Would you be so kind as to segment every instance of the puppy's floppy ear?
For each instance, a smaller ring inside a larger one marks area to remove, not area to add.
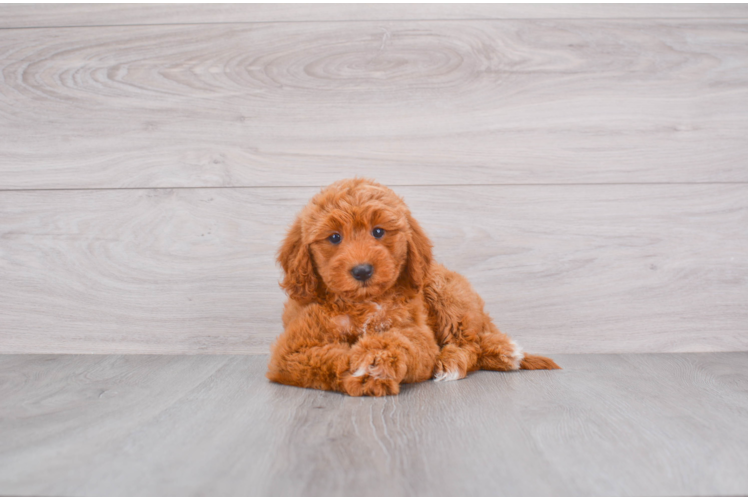
[[[423,285],[431,267],[432,257],[432,244],[419,224],[409,213],[407,219],[410,226],[410,231],[407,242],[408,243],[407,258],[404,271],[407,280],[414,289],[420,290]]]
[[[284,270],[285,276],[280,285],[289,295],[293,299],[303,303],[312,302],[317,296],[318,279],[311,256],[309,246],[302,242],[301,217],[297,218],[289,231],[278,253],[278,261]]]

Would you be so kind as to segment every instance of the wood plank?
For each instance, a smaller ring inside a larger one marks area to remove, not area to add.
[[[438,20],[548,18],[725,18],[748,17],[748,6],[743,4],[358,4],[131,4],[4,4],[0,6],[0,28],[135,25],[194,23],[281,22],[401,20]]]
[[[351,22],[186,26],[154,26],[0,31],[0,189],[147,187],[319,186],[345,176],[368,175],[393,185],[519,183],[706,182],[748,182],[748,25],[746,21],[651,21],[530,20],[508,21]]]
[[[337,394],[270,384],[264,377],[267,359],[263,356],[0,356],[0,491],[8,495],[75,496],[339,496],[505,496],[638,496],[745,495],[748,491],[748,432],[744,423],[748,410],[748,353],[711,353],[707,354],[565,355],[558,357],[565,370],[552,372],[476,373],[461,381],[444,383],[428,382],[405,387],[399,396],[383,398],[351,398]]]
[[[517,339],[530,352],[665,352],[748,350],[748,185],[610,185],[606,186],[398,187],[433,240],[438,260],[467,276],[484,298],[499,327]],[[0,352],[141,353],[265,353],[279,331],[283,295],[276,285],[281,273],[274,265],[274,254],[294,216],[316,190],[312,188],[38,191],[4,192],[0,198]]]

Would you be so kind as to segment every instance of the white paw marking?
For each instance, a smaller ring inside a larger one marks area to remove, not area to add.
[[[458,370],[453,370],[449,371],[443,372],[437,374],[433,379],[438,382],[459,380],[457,379],[461,378]]]
[[[357,371],[352,374],[355,377],[359,377],[364,375],[368,372],[367,371],[365,367],[360,367]]]
[[[517,371],[520,367],[520,363],[524,357],[524,353],[522,349],[514,340],[510,341],[512,348],[512,352],[510,356],[513,362],[513,369]]]

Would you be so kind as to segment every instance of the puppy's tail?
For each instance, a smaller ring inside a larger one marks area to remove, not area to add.
[[[539,370],[546,369],[544,370],[562,369],[553,360],[547,357],[536,355],[526,354],[520,363],[520,369],[527,370]]]

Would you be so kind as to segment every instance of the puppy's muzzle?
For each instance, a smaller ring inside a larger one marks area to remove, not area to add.
[[[359,264],[352,268],[350,272],[355,279],[359,281],[363,282],[369,279],[373,274],[373,266],[369,264]]]

